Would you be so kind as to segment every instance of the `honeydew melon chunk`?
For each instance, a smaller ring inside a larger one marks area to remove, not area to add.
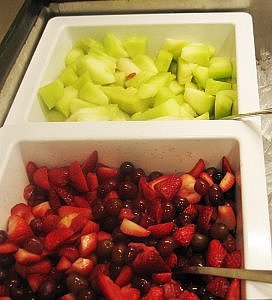
[[[194,116],[188,112],[186,107],[183,105],[188,103],[184,103],[184,104],[180,106],[179,118],[183,120],[190,120],[194,119]]]
[[[191,105],[192,108],[196,111],[198,115],[200,115],[206,112],[210,112],[213,108],[214,104],[214,97],[211,97],[203,91],[198,90],[198,89],[191,88],[187,87],[189,88],[185,88],[184,97],[185,102],[186,102]]]
[[[209,71],[208,67],[200,66],[199,65],[192,71],[194,78],[194,79],[200,89],[205,89],[207,79],[209,78]]]
[[[179,40],[171,38],[166,38],[164,41],[163,46],[162,44],[162,49],[167,51],[173,54],[173,58],[176,60],[180,55],[183,47],[184,47],[190,44],[192,42],[188,40]]]
[[[177,94],[179,95],[175,95],[175,98],[179,105],[181,105],[185,102],[184,97],[184,95],[182,94]]]
[[[115,82],[115,77],[112,70],[112,66],[97,58],[91,55],[83,55],[85,56],[79,58],[76,63],[77,70],[77,74],[80,75],[87,71],[90,73],[91,78],[93,81],[95,83],[103,85],[108,84]]]
[[[141,69],[129,58],[123,58],[123,57],[118,59],[116,65],[117,69],[121,71],[122,72],[124,72],[127,77],[130,74],[135,73],[137,74],[141,72]]]
[[[46,113],[45,112],[46,119],[50,122],[64,122],[66,119],[66,117],[60,112],[54,109],[51,109],[51,110]]]
[[[71,99],[76,98],[78,93],[77,88],[76,90],[73,86],[69,86],[64,88],[64,93],[61,99],[58,100],[55,105],[55,109],[62,113],[65,117],[69,117],[70,113],[70,103]]]
[[[154,73],[158,73],[158,70],[153,59],[149,56],[145,54],[139,54],[134,57],[133,57],[132,61],[143,71],[148,71]]]
[[[131,78],[127,79],[125,82],[125,86],[128,87],[132,87],[139,88],[140,84],[141,84],[148,81],[153,75],[153,73],[146,71],[141,71]]]
[[[177,73],[177,61],[172,60],[171,64],[170,65],[169,70],[171,73],[176,75]]]
[[[198,89],[199,91],[199,89],[196,83],[195,83],[191,81],[187,82],[185,84],[185,89],[188,88]]]
[[[131,116],[131,120],[143,120],[141,121],[148,120],[158,118],[166,116],[170,116],[179,117],[180,110],[180,106],[175,99],[174,100],[173,98],[166,101],[159,105],[152,108],[150,108],[140,113]]]
[[[181,54],[181,58],[187,62],[190,63],[198,64],[199,65],[208,67],[209,63],[210,57],[212,54],[210,47],[206,44],[200,43],[192,43],[182,48]]]
[[[48,84],[39,88],[38,93],[39,96],[43,101],[46,105],[49,110],[53,108],[58,100],[62,98],[64,94],[64,86],[62,82],[58,79],[56,79]]]
[[[115,79],[114,85],[125,87],[126,76],[124,72],[118,71],[117,71],[114,73]]]
[[[92,82],[92,80],[89,72],[87,71],[85,72],[81,75],[78,77],[77,81],[74,82],[72,86],[78,90],[86,83],[88,82]]]
[[[182,85],[189,81],[189,83],[192,79],[193,75],[193,71],[196,66],[195,64],[191,64],[184,61],[183,59],[179,58],[178,57],[177,66],[177,80],[180,85]]]
[[[175,94],[166,86],[163,86],[159,88],[156,95],[153,100],[153,105],[156,106],[166,101],[171,98],[175,98]]]
[[[215,99],[215,106],[214,113],[215,119],[220,119],[227,116],[231,115],[232,111],[233,100],[224,90],[217,92]]]
[[[140,99],[145,99],[154,97],[157,93],[159,88],[165,85],[169,81],[171,73],[167,72],[163,72],[165,73],[160,73],[156,74],[149,78],[149,79],[146,83],[142,83],[139,87],[138,92],[137,94]]]
[[[123,45],[125,49],[131,58],[132,58],[139,54],[145,54],[146,52],[147,46],[148,40],[147,42],[147,37],[143,36],[127,36],[123,41]]]
[[[109,102],[108,96],[106,95],[100,87],[99,85],[96,85],[90,81],[86,83],[79,89],[78,96],[81,99],[89,102],[94,104],[101,105],[107,105]]]
[[[77,81],[78,77],[74,70],[71,66],[67,66],[69,67],[64,68],[61,72],[59,76],[59,78],[63,83],[65,87],[71,85]]]
[[[180,94],[180,93],[184,92],[184,85],[180,85],[177,80],[173,80],[169,82],[168,86],[171,91],[176,95]]]
[[[220,79],[231,78],[232,76],[232,66],[231,61],[229,57],[213,57],[210,59],[209,72],[209,77],[213,78],[214,79]]]
[[[173,58],[173,54],[165,50],[161,49],[158,54],[155,60],[155,64],[159,72],[166,72],[168,71]]]
[[[106,33],[103,38],[102,41],[102,43],[106,51],[109,55],[114,57],[117,58],[123,57],[127,57],[129,56],[127,52],[123,46],[122,41],[115,35],[111,33]]]
[[[65,57],[65,65],[68,66],[72,64],[72,63],[76,61],[77,57],[78,59],[79,57],[84,55],[84,51],[82,49],[74,47],[75,48],[73,48],[69,51]]]
[[[210,78],[206,81],[206,85],[205,92],[211,95],[216,95],[217,93],[218,92],[222,90],[228,90],[232,88],[232,84],[228,82],[215,80],[211,78]]]
[[[75,113],[77,111],[82,108],[93,107],[95,106],[95,104],[91,104],[90,102],[85,101],[78,98],[72,98],[70,101],[70,110],[71,114]]]
[[[86,54],[91,50],[97,51],[101,52],[99,51],[105,52],[105,50],[101,42],[97,40],[90,37],[85,37],[81,39],[76,43],[74,48],[78,48],[80,49]]]
[[[193,109],[191,105],[190,105],[186,102],[185,102],[180,106],[182,111],[184,112],[184,111],[188,113],[192,118],[197,116],[198,115],[194,109]]]
[[[90,50],[87,55],[90,55],[105,63],[108,67],[111,72],[115,72],[116,68],[116,65],[117,59],[109,55],[102,51],[98,51]]]
[[[210,118],[209,112],[205,112],[205,113],[198,116],[193,119],[197,120],[209,120]]]
[[[111,103],[118,104],[119,108],[123,110],[125,112],[129,114],[133,114],[140,111],[140,112],[146,110],[150,104],[146,101],[138,98],[137,95],[138,90],[137,89],[132,87],[126,88],[125,88],[118,86],[104,86],[102,88],[104,92],[109,98]]]
[[[109,121],[110,118],[109,115],[108,109],[104,106],[96,106],[94,107],[82,108],[77,111],[68,118],[67,121],[73,122],[79,122],[98,121]]]

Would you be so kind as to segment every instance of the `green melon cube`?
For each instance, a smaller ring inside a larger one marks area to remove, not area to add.
[[[108,34],[105,34],[103,39],[102,42],[105,49],[108,54],[116,58],[124,57],[128,57],[129,56],[127,52],[123,46],[121,41],[118,37],[111,33],[106,33]]]
[[[63,82],[64,86],[68,86],[73,84],[77,81],[78,77],[74,70],[71,66],[67,66],[69,67],[64,68],[61,72],[59,76],[59,79]]]
[[[55,105],[55,109],[62,113],[66,118],[70,116],[70,103],[71,99],[76,98],[78,93],[77,88],[76,90],[73,86],[69,86],[64,88],[64,93],[61,99],[58,100]]]
[[[166,101],[171,98],[175,98],[175,94],[168,88],[170,87],[163,86],[159,88],[156,95],[153,100],[153,105],[156,106]]]
[[[209,120],[210,119],[210,115],[209,112],[205,112],[205,113],[198,116],[193,119],[197,120]]]
[[[231,61],[229,57],[213,57],[212,59],[211,57],[209,68],[209,77],[213,78],[214,79],[220,79],[231,78],[232,76],[233,71],[232,70],[232,65]]]
[[[215,99],[215,119],[220,119],[227,116],[231,115],[232,111],[233,100],[232,99],[226,92],[227,91],[222,90],[217,93]]]
[[[197,67],[193,70],[193,73],[194,79],[200,89],[205,89],[206,85],[206,81],[208,80],[209,76],[209,71],[208,67],[199,66],[195,66]]]
[[[103,91],[99,85],[96,85],[91,82],[87,82],[79,89],[78,96],[81,99],[89,102],[93,104],[100,105],[107,105],[109,102],[109,100],[107,96]]]
[[[184,85],[186,82],[190,82],[192,80],[193,74],[193,70],[195,67],[195,65],[193,65],[184,61],[183,59],[179,58],[178,57],[177,66],[177,80],[180,85]]]
[[[181,53],[181,58],[187,62],[190,63],[198,64],[199,65],[208,67],[209,66],[209,62],[211,55],[211,50],[209,46],[205,44],[199,43],[192,43],[187,46],[183,47]]]
[[[228,82],[221,81],[215,80],[211,78],[210,78],[206,81],[206,85],[205,92],[211,95],[216,95],[217,93],[218,92],[222,90],[228,90],[232,88],[232,84]]]
[[[158,54],[155,60],[155,64],[159,72],[166,72],[168,71],[173,58],[173,54],[165,50],[161,49]]]
[[[173,54],[173,58],[176,60],[180,57],[182,49],[186,46],[190,44],[191,42],[192,41],[184,40],[179,40],[171,38],[166,38],[162,46],[162,49],[167,51]]]
[[[73,87],[77,89],[78,91],[85,83],[90,82],[92,82],[92,80],[89,72],[87,71],[85,72],[81,75],[78,78],[76,82],[74,82]]]
[[[125,73],[126,77],[127,76],[130,74],[135,73],[137,74],[141,72],[141,69],[129,58],[119,58],[116,65],[118,70]]]
[[[184,112],[184,111],[188,113],[192,118],[197,116],[198,115],[196,111],[195,111],[191,105],[186,102],[182,103],[184,104],[180,104],[182,105],[180,106],[182,111]]]
[[[143,36],[128,36],[130,37],[126,37],[123,41],[123,45],[125,49],[131,58],[132,58],[139,54],[144,54],[146,53],[147,45],[147,37]]]
[[[90,37],[85,37],[81,39],[76,43],[74,48],[78,48],[80,49],[86,54],[91,50],[100,52],[100,51],[104,52],[105,50],[101,42],[98,41]]]
[[[125,73],[120,71],[117,71],[114,73],[115,79],[114,85],[125,87],[126,77]]]
[[[64,86],[62,82],[58,79],[46,85],[41,87],[38,92],[39,97],[41,98],[48,108],[49,110],[53,108],[58,100],[62,98],[64,93]]]
[[[92,104],[89,102],[85,101],[78,98],[72,98],[70,101],[70,110],[71,114],[73,114],[77,111],[82,108],[94,107],[95,105],[96,104]]]
[[[70,65],[78,59],[79,57],[84,55],[84,53],[82,49],[76,48],[72,48],[67,54],[65,58],[65,64],[66,66]]]
[[[153,75],[153,73],[146,71],[141,71],[134,76],[130,78],[129,78],[125,81],[125,85],[126,87],[130,87],[139,88],[139,86],[143,83],[148,81]]]
[[[184,92],[184,85],[180,85],[177,80],[173,80],[169,82],[168,86],[171,91],[176,95],[177,95]]]
[[[148,71],[154,73],[158,73],[158,70],[153,59],[149,56],[145,54],[138,54],[133,58],[133,62],[143,71]]]

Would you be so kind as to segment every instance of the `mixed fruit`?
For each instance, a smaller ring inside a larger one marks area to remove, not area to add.
[[[162,174],[158,169],[148,173],[128,160],[123,162],[117,167],[108,166],[99,161],[97,151],[93,151],[81,164],[77,159],[69,165],[54,167],[39,166],[31,161],[26,164],[26,171],[29,181],[22,192],[26,203],[19,203],[12,207],[6,230],[0,230],[0,296],[1,300],[16,299],[33,299],[45,300],[49,299],[72,300],[92,299],[123,300],[155,300],[240,299],[240,280],[214,276],[195,275],[182,273],[182,268],[189,265],[241,268],[242,252],[236,248],[236,219],[234,190],[236,179],[227,158],[223,155],[220,169],[206,166],[203,159],[199,159],[190,171],[177,174]]]
[[[92,121],[157,120],[165,119],[169,120],[190,119],[219,119],[236,112],[237,108],[237,97],[234,58],[226,56],[218,56],[214,47],[210,44],[170,38],[166,38],[155,54],[148,53],[148,39],[144,36],[128,36],[122,39],[112,33],[106,33],[100,41],[89,37],[80,39],[66,55],[63,68],[56,78],[39,89],[38,93],[43,110],[49,121]]]

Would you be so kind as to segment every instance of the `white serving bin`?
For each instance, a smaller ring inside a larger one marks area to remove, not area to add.
[[[159,170],[166,173],[190,170],[199,158],[203,158],[207,166],[221,166],[221,159],[224,154],[229,160],[237,178],[236,191],[238,229],[237,234],[238,247],[242,248],[244,255],[244,267],[251,269],[272,269],[271,242],[267,196],[266,191],[263,150],[261,136],[256,130],[243,123],[229,121],[227,127],[224,122],[218,123],[216,129],[213,122],[207,121],[195,121],[193,127],[191,121],[178,122],[172,121],[167,122],[157,121],[155,128],[153,122],[131,122],[125,127],[117,123],[103,123],[93,131],[90,123],[79,123],[77,127],[70,123],[57,125],[50,123],[37,124],[35,128],[30,124],[21,125],[19,131],[17,125],[8,125],[0,129],[0,210],[1,214],[0,227],[4,228],[11,207],[16,203],[24,201],[23,196],[23,188],[28,182],[25,170],[25,166],[30,159],[40,166],[45,165],[49,167],[66,165],[75,160],[81,162],[94,150],[98,151],[99,161],[109,165],[118,167],[122,161],[129,160],[146,171]],[[272,299],[272,285],[254,282],[245,282],[242,289],[243,299]]]
[[[10,124],[41,122],[46,122],[38,100],[37,93],[39,88],[55,79],[63,68],[65,55],[79,39],[89,36],[95,39],[101,39],[107,31],[113,33],[122,38],[134,35],[145,35],[148,39],[148,53],[155,55],[165,38],[187,39],[196,42],[208,43],[215,47],[217,56],[230,56],[236,63],[236,70],[238,97],[238,112],[253,111],[259,109],[258,89],[256,71],[254,41],[252,19],[249,14],[240,12],[217,13],[184,13],[150,14],[112,15],[78,16],[67,16],[51,18],[47,24],[17,93],[5,123]]]

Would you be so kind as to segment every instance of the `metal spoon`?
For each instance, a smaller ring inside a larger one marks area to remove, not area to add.
[[[242,119],[240,118],[255,116],[268,114],[272,114],[272,108],[266,108],[268,109],[264,109],[259,111],[245,113],[235,114],[225,117],[221,118],[221,120],[233,120]]]
[[[188,266],[190,267],[185,267],[176,272],[179,273],[187,273],[196,274],[209,275],[240,279],[254,281],[264,282],[268,283],[272,283],[272,270],[257,270],[247,269],[225,268],[207,267],[199,266]]]

